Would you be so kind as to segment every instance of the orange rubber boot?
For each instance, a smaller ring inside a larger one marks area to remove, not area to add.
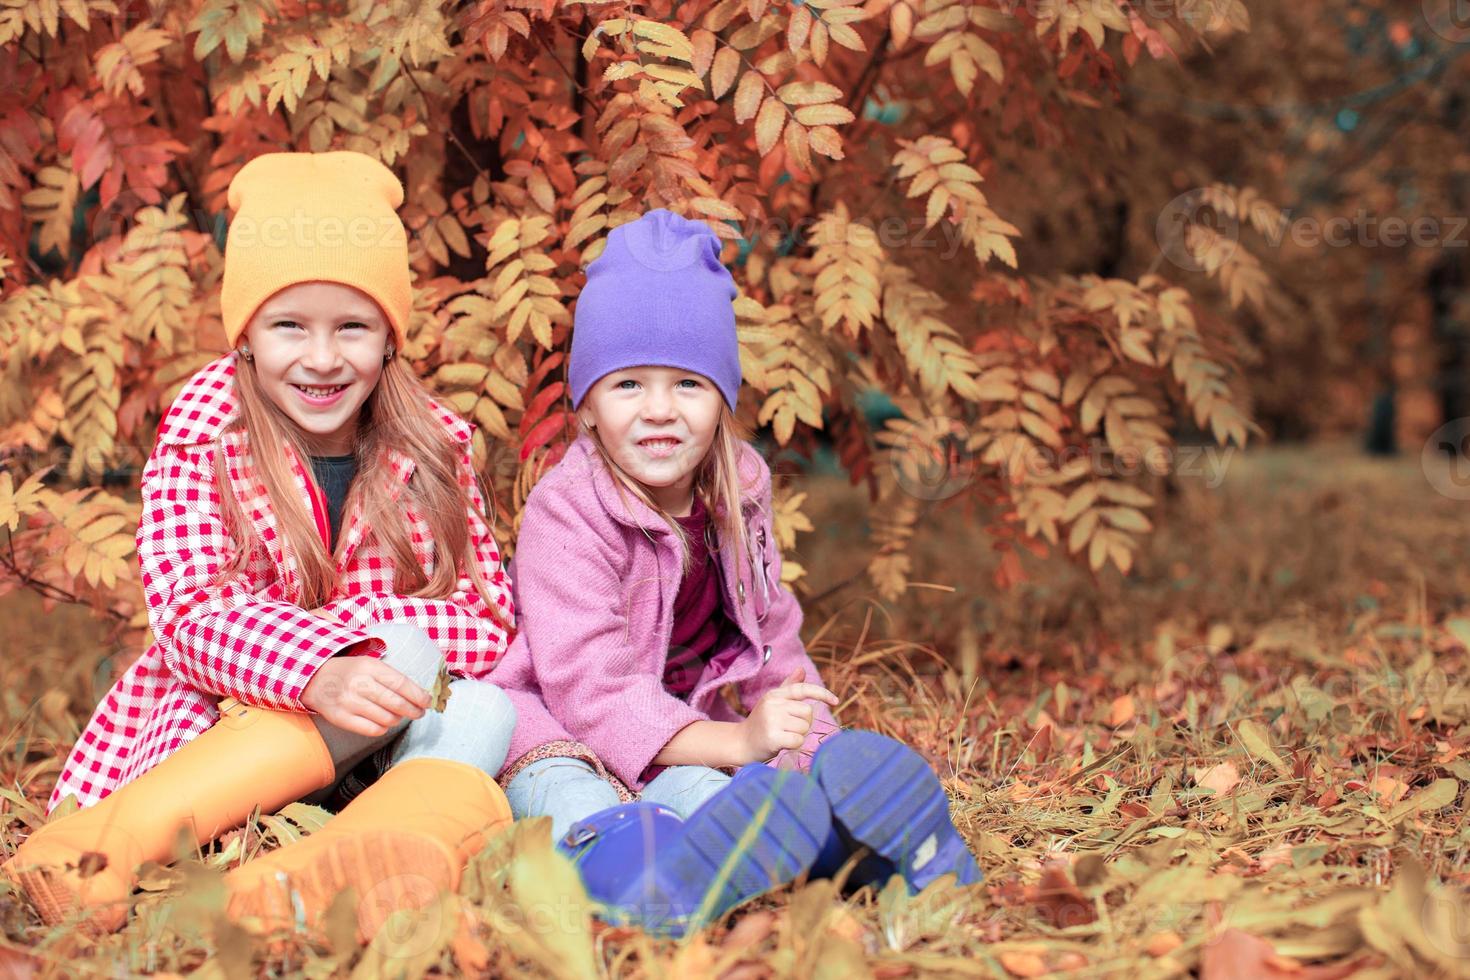
[[[199,845],[243,824],[256,807],[269,813],[333,782],[335,772],[330,753],[307,713],[247,707],[231,698],[221,702],[221,720],[136,779],[120,787],[95,804],[52,821],[35,831],[0,870],[31,898],[47,925],[55,925],[76,914],[84,914],[83,927],[94,935],[117,930],[126,921],[129,897],[136,886],[136,867],[144,861],[170,861],[180,828],[191,825]],[[87,871],[101,867],[84,877],[80,870],[85,855]]]
[[[414,758],[394,765],[316,833],[251,861],[226,875],[230,916],[265,931],[291,927],[296,920],[296,898],[308,928],[317,928],[334,898],[347,888],[356,890],[359,939],[369,941],[394,910],[421,907],[445,890],[455,891],[466,863],[494,833],[512,822],[509,804],[495,780],[473,765],[449,760]]]

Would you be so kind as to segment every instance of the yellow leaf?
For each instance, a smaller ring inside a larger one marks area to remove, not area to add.
[[[838,131],[829,126],[815,126],[808,132],[808,137],[811,148],[821,154],[835,160],[842,160],[845,156],[841,137]]]
[[[22,518],[42,508],[41,492],[44,488],[40,480],[52,469],[52,466],[33,474],[23,482],[17,491],[13,486],[12,474],[8,471],[0,472],[0,523],[4,523],[9,530],[13,531],[17,529]]]
[[[786,126],[784,133],[784,138],[789,159],[795,167],[803,171],[810,171],[811,167],[810,152],[807,131],[799,121],[791,120]]]
[[[724,47],[714,57],[710,75],[711,93],[713,98],[718,99],[724,96],[734,83],[739,66],[739,54],[734,48]]]
[[[787,117],[787,113],[781,102],[774,96],[765,99],[756,118],[756,135],[758,152],[762,156],[768,154],[778,142]]]
[[[1241,742],[1251,755],[1267,762],[1283,776],[1290,776],[1290,769],[1272,747],[1265,729],[1253,720],[1246,718],[1237,724],[1237,734]]]
[[[866,47],[861,37],[853,28],[846,24],[830,24],[826,25],[832,40],[842,46],[855,51],[865,51]]]
[[[736,91],[734,102],[734,111],[736,122],[741,123],[755,117],[762,104],[761,100],[765,93],[764,77],[758,71],[748,71],[741,79]]]
[[[832,102],[840,98],[843,93],[838,87],[829,83],[817,81],[790,82],[777,90],[777,95],[786,103],[793,106],[806,106]]]
[[[743,219],[743,215],[736,207],[721,199],[708,197],[695,197],[690,202],[694,209],[709,216],[739,221]]]
[[[634,33],[667,48],[669,56],[676,57],[687,62],[693,62],[694,52],[692,44],[688,38],[675,28],[655,20],[646,20],[640,19],[634,23]],[[651,53],[662,54],[661,52],[649,52]]]
[[[795,110],[795,118],[805,126],[830,125],[842,125],[853,121],[855,115],[844,106],[833,103],[820,104],[803,106]]]

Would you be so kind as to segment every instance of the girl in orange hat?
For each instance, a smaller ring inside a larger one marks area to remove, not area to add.
[[[47,810],[72,795],[82,807],[37,829],[2,868],[52,924],[77,916],[95,931],[123,925],[141,861],[168,861],[181,826],[201,844],[263,812],[303,799],[340,809],[322,831],[243,865],[227,875],[232,915],[268,927],[294,922],[298,904],[312,923],[342,888],[358,889],[360,930],[366,938],[395,909],[426,892],[452,887],[485,834],[510,822],[509,806],[494,779],[507,751],[515,713],[504,693],[483,679],[509,644],[513,619],[511,595],[471,461],[472,426],[430,396],[401,355],[413,302],[400,182],[382,163],[361,153],[271,153],[248,162],[232,181],[221,307],[231,351],[191,377],[164,417],[142,477],[143,514],[136,539],[154,642],[105,695],[67,760]],[[432,709],[428,691],[445,667],[453,677],[443,710]]]

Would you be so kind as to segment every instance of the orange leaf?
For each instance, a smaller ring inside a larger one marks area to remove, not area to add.
[[[1337,980],[1355,973],[1363,963],[1362,959],[1307,967],[1293,959],[1280,956],[1269,942],[1238,929],[1228,929],[1214,942],[1204,946],[1201,958],[1200,980],[1271,980],[1275,978],[1294,978],[1298,980]]]
[[[694,31],[691,37],[693,52],[691,65],[695,73],[702,77],[710,70],[715,53],[716,38],[713,33],[704,29],[699,29]]]
[[[1115,699],[1112,703],[1107,722],[1111,727],[1120,727],[1134,718],[1135,714],[1135,708],[1132,696],[1125,694]]]
[[[1049,972],[1045,961],[1042,956],[1032,952],[1008,951],[1000,954],[999,959],[1003,967],[1013,976],[1025,978],[1039,977]]]
[[[1216,796],[1223,796],[1229,793],[1240,780],[1240,775],[1235,765],[1227,761],[1204,769],[1196,769],[1193,774],[1195,782],[1199,786],[1214,790]]]

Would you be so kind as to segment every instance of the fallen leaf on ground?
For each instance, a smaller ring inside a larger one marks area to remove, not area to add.
[[[1204,947],[1201,959],[1201,980],[1272,980],[1276,978],[1292,978],[1296,980],[1336,980],[1354,974],[1362,964],[1361,960],[1318,965],[1305,965],[1294,959],[1278,955],[1269,941],[1237,929],[1227,929],[1218,939]]]

